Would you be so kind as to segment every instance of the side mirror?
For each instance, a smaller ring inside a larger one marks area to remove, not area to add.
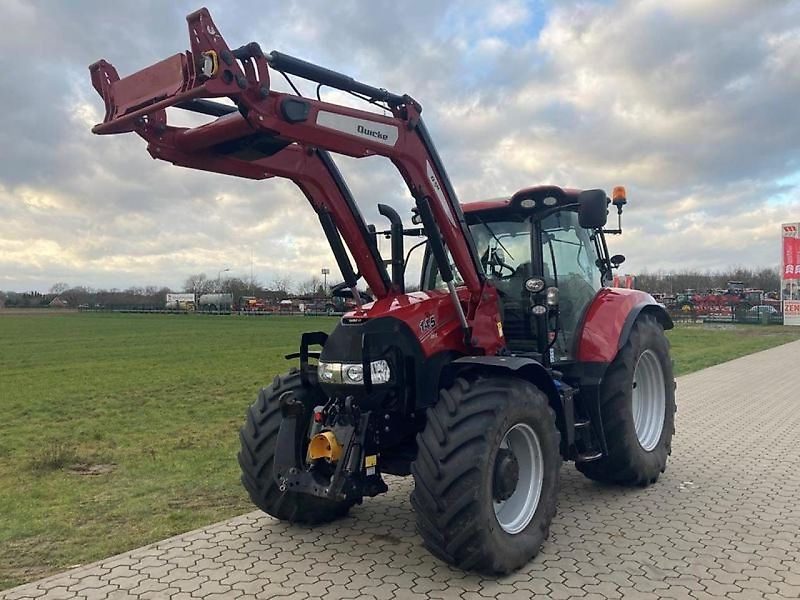
[[[606,193],[602,190],[597,189],[595,190],[586,190],[581,192],[578,197],[579,209],[579,223],[581,227],[588,229],[598,229],[606,226],[608,211],[608,206]]]
[[[613,268],[618,268],[621,264],[625,262],[626,258],[625,255],[617,254],[612,256],[609,260]]]

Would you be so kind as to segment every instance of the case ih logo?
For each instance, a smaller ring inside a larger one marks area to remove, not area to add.
[[[796,234],[798,230],[796,225],[784,225],[783,227],[783,231],[784,235],[794,235]]]

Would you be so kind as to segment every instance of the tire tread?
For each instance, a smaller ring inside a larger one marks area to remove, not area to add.
[[[280,491],[273,476],[274,453],[281,420],[280,401],[286,393],[295,393],[299,398],[309,393],[302,385],[298,370],[293,370],[282,376],[276,376],[271,385],[261,389],[256,400],[247,410],[245,423],[240,429],[241,448],[238,454],[238,461],[241,468],[241,482],[254,504],[263,511],[281,520],[314,525],[331,521],[346,515],[353,503],[332,501],[327,499]]]
[[[644,452],[632,430],[632,417],[629,410],[631,389],[630,384],[638,357],[637,350],[648,337],[660,340],[667,355],[668,369],[664,372],[665,383],[669,386],[672,381],[672,367],[669,358],[669,342],[657,320],[652,315],[644,314],[639,316],[631,332],[631,336],[609,367],[603,381],[600,402],[600,409],[609,452],[606,456],[594,461],[576,464],[577,469],[591,480],[628,486],[646,486],[656,482],[666,468],[667,457],[671,454],[671,441],[675,431],[674,424],[675,403],[674,394],[667,393],[666,400],[665,430],[662,434],[661,447],[656,447],[653,454],[658,460],[643,461],[638,458]]]
[[[447,389],[441,391],[439,402],[427,411],[427,427],[417,436],[418,456],[410,467],[416,483],[410,500],[416,515],[417,528],[426,546],[435,556],[462,569],[493,573],[507,573],[521,567],[538,552],[544,537],[531,554],[522,551],[510,558],[495,556],[485,541],[486,532],[481,519],[481,500],[479,496],[482,474],[480,459],[491,451],[489,433],[500,412],[511,403],[530,402],[540,414],[546,415],[554,442],[551,454],[556,456],[560,468],[561,457],[558,451],[559,434],[555,424],[555,414],[543,393],[527,382],[515,379],[479,378],[472,380],[460,377]],[[558,476],[553,494],[543,494],[540,507],[542,524],[539,529],[546,535],[556,510]]]

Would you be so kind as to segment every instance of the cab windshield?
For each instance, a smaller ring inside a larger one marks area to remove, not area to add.
[[[531,245],[531,223],[529,219],[517,221],[482,221],[470,224],[470,228],[482,267],[487,275],[497,287],[511,288],[511,280],[521,277],[523,281],[532,274]],[[445,289],[446,287],[438,271],[434,266],[434,261],[429,258],[425,275],[425,289]],[[451,259],[450,259],[457,285],[462,283],[462,279]]]
[[[536,342],[536,319],[530,315],[530,296],[524,287],[525,280],[533,276],[541,276],[548,286],[558,286],[560,295],[560,333],[555,352],[562,358],[569,357],[572,340],[586,308],[602,285],[598,259],[592,232],[579,226],[577,211],[563,209],[549,213],[520,214],[518,219],[512,220],[507,212],[501,219],[496,215],[466,214],[480,262],[490,282],[498,289],[505,335],[511,347],[517,349],[534,349]],[[432,258],[428,257],[423,281],[425,289],[442,289],[446,287],[434,265]],[[456,274],[457,284],[462,280]]]

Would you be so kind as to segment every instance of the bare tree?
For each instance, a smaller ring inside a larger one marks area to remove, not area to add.
[[[636,276],[636,287],[652,293],[657,292],[672,294],[681,292],[687,289],[692,289],[702,294],[714,289],[727,289],[727,281],[742,281],[746,287],[771,291],[777,290],[780,283],[779,270],[775,268],[768,268],[754,269],[739,267],[733,267],[723,271],[702,271],[685,269],[673,272],[644,272]]]
[[[297,289],[298,295],[304,296],[311,295],[318,295],[321,287],[321,283],[318,277],[313,277],[298,284]]]
[[[247,287],[248,285],[247,295],[255,295],[255,293],[259,291],[263,288],[262,284],[257,277],[253,276],[249,276],[247,280]]]
[[[217,281],[208,279],[205,273],[200,273],[189,276],[184,283],[184,290],[188,292],[193,292],[195,295],[209,293],[215,290]]]
[[[55,294],[60,294],[66,291],[70,288],[69,284],[62,282],[58,282],[53,284],[50,288],[50,293]]]
[[[239,301],[237,300],[243,296],[247,296],[250,288],[250,283],[237,277],[230,277],[222,280],[222,287],[221,291],[225,293],[230,293],[235,303]]]
[[[270,286],[272,290],[287,293],[290,291],[293,284],[293,282],[291,278],[287,276],[283,277],[278,277],[273,280]]]
[[[94,293],[92,289],[81,286],[76,286],[78,287],[70,288],[60,293],[60,297],[71,306],[74,307],[87,303],[93,294]]]

